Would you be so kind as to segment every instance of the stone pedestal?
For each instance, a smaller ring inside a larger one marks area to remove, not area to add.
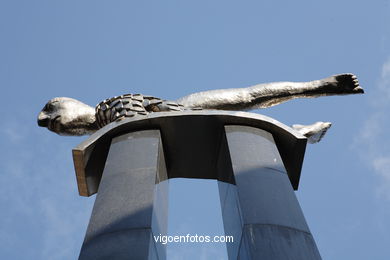
[[[225,244],[229,259],[321,259],[313,238],[307,225],[293,190],[298,188],[300,173],[307,139],[288,127],[270,118],[261,115],[241,112],[207,111],[190,111],[185,112],[154,113],[147,116],[136,117],[112,123],[101,129],[73,150],[74,160],[80,195],[87,196],[98,193],[79,259],[166,259],[166,246],[153,240],[153,235],[166,235],[169,215],[169,178],[202,179],[218,180],[218,191],[225,235],[234,236],[234,242]]]

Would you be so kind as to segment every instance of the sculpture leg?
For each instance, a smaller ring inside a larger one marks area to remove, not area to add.
[[[296,98],[309,98],[333,95],[342,95],[364,93],[363,89],[359,85],[358,81],[355,75],[351,74],[339,74],[324,79],[307,82],[280,82],[261,84],[246,88],[214,90],[196,93],[180,98],[177,102],[187,107],[200,107],[206,109],[235,110],[245,110],[270,107]]]
[[[357,77],[353,74],[339,74],[320,80],[319,81],[318,90],[324,90],[325,93],[329,93],[329,95],[334,95],[359,94],[364,93],[364,91],[360,86]]]
[[[308,142],[312,144],[320,141],[326,133],[329,128],[331,127],[331,123],[329,122],[316,122],[316,123],[309,125],[302,125],[296,124],[291,127],[296,130],[308,138]]]

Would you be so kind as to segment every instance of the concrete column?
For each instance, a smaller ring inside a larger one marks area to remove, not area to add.
[[[225,232],[234,234],[236,242],[228,245],[229,259],[241,259],[306,260],[321,259],[317,248],[295,195],[272,135],[264,130],[245,126],[225,126],[226,132],[236,185],[225,184],[220,186],[227,186],[221,189],[226,196],[221,196],[225,201],[222,205],[224,212]]]
[[[165,259],[165,247],[160,243],[156,244],[151,236],[166,233],[167,225],[168,199],[168,184],[166,173],[165,164],[161,147],[161,138],[158,130],[147,130],[126,134],[113,138],[100,184],[90,221],[80,255],[79,260],[119,259]]]

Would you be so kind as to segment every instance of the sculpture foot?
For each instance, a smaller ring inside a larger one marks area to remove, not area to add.
[[[317,122],[311,125],[302,125],[296,124],[291,127],[296,130],[308,138],[308,142],[312,144],[315,143],[319,142],[323,137],[327,131],[331,126],[331,122]]]
[[[340,74],[332,76],[323,80],[323,86],[332,88],[332,92],[334,91],[335,94],[360,94],[364,93],[364,89],[360,87],[357,77],[353,74],[348,73],[346,74]]]

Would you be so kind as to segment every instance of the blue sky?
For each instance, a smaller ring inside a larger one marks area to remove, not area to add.
[[[2,106],[0,173],[0,253],[2,259],[75,259],[78,255],[94,199],[78,196],[70,150],[87,137],[61,137],[38,127],[36,121],[37,113],[51,97],[64,96],[73,97],[93,106],[105,98],[126,93],[141,93],[174,100],[186,94],[209,89],[242,87],[264,82],[279,81],[308,81],[346,72],[355,72],[366,91],[366,95],[296,100],[268,109],[255,111],[272,117],[288,125],[298,123],[307,124],[319,121],[329,121],[334,124],[321,143],[308,146],[302,172],[300,187],[297,195],[320,252],[324,259],[388,259],[390,255],[390,141],[388,137],[390,100],[390,1],[225,1],[35,1],[1,0],[0,5],[0,79]]]

